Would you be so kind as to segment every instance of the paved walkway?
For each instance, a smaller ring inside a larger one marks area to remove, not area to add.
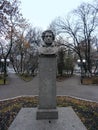
[[[7,85],[0,85],[0,100],[11,98],[13,98],[17,96],[19,96],[32,95],[30,96],[38,95],[38,89],[39,83],[38,76],[34,77],[32,81],[28,82],[26,82],[22,80],[16,75],[14,73],[10,73],[9,75],[10,79],[10,83]],[[75,76],[77,77],[74,76],[74,77],[67,79],[61,82],[58,82],[57,80],[57,95],[66,95],[74,97],[81,98],[88,100],[90,100],[98,102],[98,86],[96,85],[81,85],[79,81],[79,77]]]

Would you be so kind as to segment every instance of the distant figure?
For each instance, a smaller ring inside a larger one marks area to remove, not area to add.
[[[40,48],[39,53],[40,55],[44,54],[42,55],[52,55],[57,53],[57,46],[56,48],[53,44],[54,39],[55,41],[55,36],[53,32],[51,30],[47,30],[43,32],[42,35],[42,39],[44,42],[43,46]]]

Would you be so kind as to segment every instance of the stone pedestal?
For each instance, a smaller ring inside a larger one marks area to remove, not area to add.
[[[71,107],[59,107],[58,110],[59,117],[58,120],[36,120],[36,112],[37,108],[22,108],[18,114],[15,119],[12,123],[8,130],[87,130],[86,128],[76,114]]]
[[[56,108],[56,69],[57,69],[56,65],[57,67],[56,63],[57,65],[56,59],[56,55],[54,54],[50,55],[40,55],[39,60],[39,81],[40,79],[39,84],[40,82],[39,87],[39,104],[37,114],[37,119],[58,119],[58,112]]]

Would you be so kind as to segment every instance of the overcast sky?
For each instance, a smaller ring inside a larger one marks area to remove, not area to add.
[[[43,29],[47,29],[47,28],[49,25],[55,18],[59,16],[63,17],[67,15],[68,13],[68,12],[72,11],[72,10],[77,8],[82,2],[92,2],[92,0],[20,0],[21,2],[21,10],[24,17],[24,18],[28,19],[31,24],[35,27],[39,27]]]

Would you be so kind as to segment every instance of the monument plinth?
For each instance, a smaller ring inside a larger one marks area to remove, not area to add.
[[[46,54],[48,55],[44,54],[46,55],[40,55],[39,58],[39,84],[40,82],[39,89],[39,104],[37,114],[37,119],[58,119],[58,112],[56,108],[56,54]]]

